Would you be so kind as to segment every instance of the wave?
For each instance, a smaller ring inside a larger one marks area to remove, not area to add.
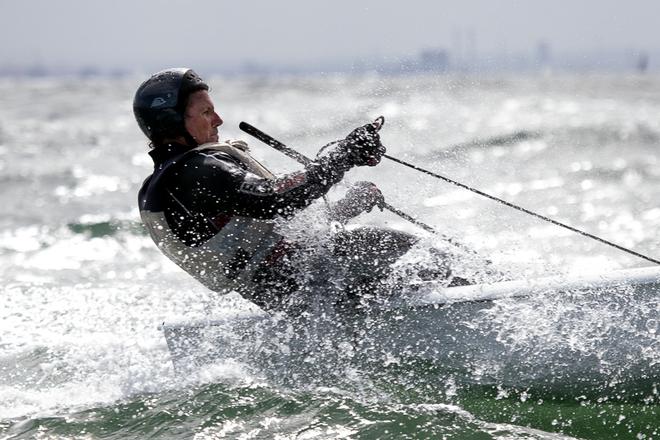
[[[118,234],[127,234],[143,236],[147,235],[147,231],[143,224],[139,221],[121,220],[107,220],[109,221],[87,222],[68,223],[67,228],[72,232],[78,234],[84,234],[91,238],[114,236]]]
[[[509,133],[502,134],[480,139],[476,139],[469,141],[448,146],[443,149],[446,152],[461,150],[467,150],[477,148],[487,148],[495,146],[503,146],[514,145],[522,142],[541,138],[544,135],[539,131],[520,130]]]

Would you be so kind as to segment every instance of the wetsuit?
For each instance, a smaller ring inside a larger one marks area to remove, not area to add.
[[[247,145],[240,141],[208,144],[193,148],[176,144],[154,148],[150,153],[155,163],[154,173],[146,179],[139,194],[139,205],[142,218],[154,241],[167,256],[209,288],[218,291],[235,290],[264,308],[274,308],[284,295],[300,287],[289,257],[297,251],[296,244],[286,240],[275,231],[274,218],[291,216],[328,192],[332,185],[340,181],[350,166],[340,154],[331,153],[308,166],[306,170],[277,177],[252,158],[247,151]],[[350,262],[350,245],[365,250],[367,241],[376,243],[376,252],[382,255],[384,247],[391,248],[393,244],[407,250],[414,240],[410,236],[384,237],[373,231],[365,230],[348,240],[345,235],[339,235],[337,256]]]

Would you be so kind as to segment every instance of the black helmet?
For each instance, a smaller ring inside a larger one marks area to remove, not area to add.
[[[201,90],[209,90],[209,86],[191,69],[185,68],[173,68],[156,73],[140,85],[135,94],[133,105],[134,114],[140,128],[153,144],[157,145],[166,139],[182,136],[190,142],[192,138],[185,129],[184,120],[184,111],[191,93]]]

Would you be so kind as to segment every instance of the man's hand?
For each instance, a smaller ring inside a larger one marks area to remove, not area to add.
[[[321,149],[317,155],[316,160],[307,166],[307,171],[325,185],[329,183],[333,184],[339,181],[347,171],[356,166],[374,166],[379,163],[386,150],[382,144],[378,133],[384,122],[382,115],[372,123],[365,125],[354,130],[344,139],[332,142]]]
[[[328,213],[330,221],[337,221],[343,224],[349,220],[365,212],[369,212],[376,206],[383,210],[385,201],[383,195],[376,185],[370,182],[362,181],[354,184],[347,192],[344,198],[340,200],[330,208]]]
[[[380,140],[378,132],[383,123],[378,118],[374,123],[367,124],[352,131],[344,140],[340,141],[340,148],[346,152],[349,161],[355,166],[374,166],[378,164],[386,151]]]
[[[347,191],[346,198],[355,208],[358,212],[370,212],[374,207],[378,207],[382,212],[385,201],[383,194],[374,183],[365,181],[358,181]]]

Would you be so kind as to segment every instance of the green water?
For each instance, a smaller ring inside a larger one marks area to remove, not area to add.
[[[420,364],[382,368],[369,374],[348,368],[336,386],[277,386],[258,381],[228,384],[218,383],[137,396],[128,400],[89,409],[63,408],[60,415],[34,416],[2,421],[0,435],[8,439],[95,439],[288,438],[413,439],[536,439],[557,438],[552,433],[583,439],[652,439],[660,436],[660,397],[657,384],[650,381],[613,385],[603,384],[587,393],[578,386],[553,391],[543,387],[519,389],[500,385],[460,384],[452,373]],[[317,378],[316,382],[325,382],[324,378]]]

